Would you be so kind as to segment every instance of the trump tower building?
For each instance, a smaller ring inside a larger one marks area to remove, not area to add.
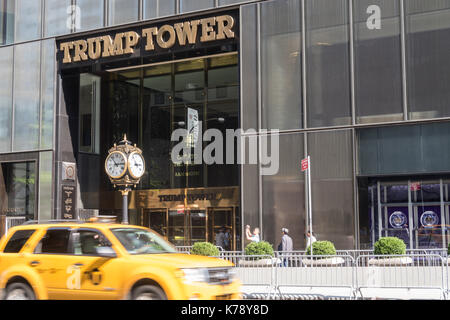
[[[231,236],[225,250],[241,250],[247,243],[244,226],[260,227],[262,238],[277,247],[283,226],[289,228],[296,250],[304,250],[309,220],[307,213],[311,204],[313,229],[319,240],[331,240],[338,249],[369,249],[380,236],[396,236],[404,240],[409,248],[443,248],[449,245],[450,167],[450,0],[283,0],[261,1],[215,0],[0,0],[0,226],[2,234],[10,227],[28,220],[83,219],[97,215],[122,216],[122,197],[109,181],[104,164],[110,148],[125,137],[144,151],[145,173],[128,197],[129,223],[150,227],[178,246],[189,246],[198,241],[215,242],[215,235],[222,228]],[[209,132],[226,134],[231,130],[242,132],[211,154],[235,161],[174,161],[172,150],[177,144],[172,134],[182,128],[207,150]],[[311,203],[300,160],[311,156]],[[270,155],[270,164],[262,155]]]

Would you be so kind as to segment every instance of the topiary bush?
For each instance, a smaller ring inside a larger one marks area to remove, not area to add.
[[[190,252],[190,253],[195,255],[210,256],[219,256],[219,250],[214,244],[207,242],[196,242],[193,246]]]
[[[313,254],[314,256],[319,255],[328,255],[333,256],[331,255],[336,255],[336,251],[335,247],[333,243],[329,241],[316,241],[312,244],[313,248]],[[311,255],[311,246],[308,246],[306,253],[307,255]]]
[[[245,247],[245,255],[261,255],[274,257],[274,252],[273,248],[271,244],[265,241],[261,241],[259,242],[253,242],[249,244]]]
[[[406,246],[403,240],[400,239],[396,237],[383,237],[378,240],[374,245],[374,254],[377,255],[405,255],[406,253]]]

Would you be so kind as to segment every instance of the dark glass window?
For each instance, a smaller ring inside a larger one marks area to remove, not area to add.
[[[450,170],[450,124],[447,122],[420,125],[398,126],[377,128],[363,129],[359,130],[359,174],[363,175],[386,174],[445,172]]]
[[[18,253],[22,248],[27,241],[35,231],[36,230],[17,230],[12,236],[9,240],[4,249],[4,253]]]
[[[35,253],[40,254],[69,254],[69,244],[70,230],[66,229],[51,229],[47,231],[47,232],[35,249]]]
[[[306,0],[306,39],[307,103],[308,127],[320,127],[351,124],[350,76],[350,71],[348,11],[348,5],[346,0]]]
[[[400,40],[400,17],[399,2],[390,0],[354,0],[355,69],[356,103],[356,115],[358,123],[375,123],[389,121],[403,120],[402,93],[402,70]]]
[[[35,183],[36,175],[36,166],[35,162],[20,162],[16,163],[2,163],[0,166],[0,198],[2,201],[0,204],[1,213],[9,216],[34,218],[35,210],[35,203],[36,187]]]
[[[408,0],[405,2],[406,8],[406,30],[407,52],[407,63],[409,119],[417,119],[445,117],[450,116],[450,63],[449,59],[450,45],[450,0]]]

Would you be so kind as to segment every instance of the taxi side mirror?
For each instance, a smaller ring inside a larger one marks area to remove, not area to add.
[[[96,254],[101,257],[108,258],[116,258],[117,256],[117,255],[113,248],[108,246],[105,246],[101,247],[96,247]]]

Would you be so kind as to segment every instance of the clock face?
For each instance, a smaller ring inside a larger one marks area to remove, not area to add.
[[[105,164],[106,171],[108,175],[112,178],[116,179],[120,178],[125,174],[127,166],[127,162],[126,157],[123,153],[118,151],[113,151],[107,158]]]
[[[145,164],[142,155],[136,152],[132,152],[129,157],[128,161],[128,165],[129,171],[131,175],[133,178],[138,179],[143,176],[143,175],[145,171]]]

